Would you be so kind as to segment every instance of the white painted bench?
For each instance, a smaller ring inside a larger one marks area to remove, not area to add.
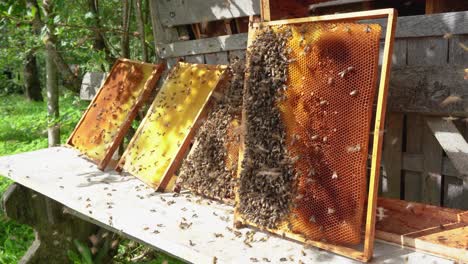
[[[137,179],[129,175],[121,175],[113,171],[100,172],[93,163],[81,158],[78,151],[65,147],[58,147],[9,156],[0,157],[0,174],[5,176],[22,185],[48,197],[64,205],[67,212],[112,231],[192,263],[213,263],[215,257],[218,263],[249,263],[258,260],[261,264],[269,260],[273,263],[296,263],[300,260],[304,263],[356,263],[356,261],[314,248],[304,248],[301,244],[257,231],[249,247],[244,241],[246,232],[253,230],[246,228],[238,230],[243,234],[238,237],[232,227],[233,207],[211,201],[186,193],[175,196],[171,193],[156,193]],[[398,247],[378,241],[376,247],[372,263],[455,263],[452,261]]]

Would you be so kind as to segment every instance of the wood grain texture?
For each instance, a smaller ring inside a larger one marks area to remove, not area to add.
[[[206,64],[213,64],[218,65],[216,64],[225,65],[229,63],[228,59],[228,55],[227,52],[216,52],[218,53],[213,53],[205,54],[205,60]]]
[[[422,130],[424,124],[420,115],[412,114],[407,115],[406,126],[407,133],[406,136],[406,152],[413,154],[418,154],[422,152]],[[421,173],[417,172],[409,171],[404,172],[404,199],[408,201],[416,201],[414,202],[422,201],[422,185],[423,183]]]
[[[408,59],[408,65],[413,66],[418,66],[422,65],[426,66],[433,65],[446,65],[448,62],[448,40],[442,37],[426,37],[422,38],[412,38],[408,39]]]
[[[203,54],[224,51],[246,49],[247,35],[246,33],[240,33],[242,34],[237,34],[217,37],[204,39],[193,40],[176,42],[167,44],[160,44],[156,46],[156,48],[161,58],[177,57],[182,56],[190,55]]]
[[[195,263],[213,263],[213,257],[217,257],[219,263],[251,263],[250,257],[260,259],[267,258],[273,263],[280,263],[280,258],[292,256],[297,261],[308,263],[331,263],[358,264],[359,262],[334,254],[299,244],[277,236],[271,236],[264,232],[257,231],[254,236],[255,242],[250,247],[243,242],[250,229],[239,230],[241,237],[236,236],[227,229],[232,227],[233,207],[213,202],[187,193],[174,197],[173,194],[155,193],[152,189],[142,187],[139,180],[128,175],[120,175],[112,171],[102,172],[92,163],[79,157],[79,152],[73,149],[62,147],[56,147],[32,152],[0,157],[0,174],[49,197],[64,205],[68,212],[88,221],[155,249],[166,252],[188,262]],[[376,256],[373,263],[386,262],[416,264],[423,258],[429,263],[440,264],[454,263],[442,258],[416,252],[376,241]],[[184,217],[192,225],[187,230],[181,230],[178,226]],[[213,233],[221,233],[223,237],[215,238]],[[226,222],[224,216],[231,220]],[[113,204],[109,209],[108,203]],[[190,246],[190,239],[194,245]],[[32,166],[23,166],[28,163]],[[192,217],[196,213],[198,217]],[[112,196],[106,195],[111,192]]]
[[[162,24],[169,27],[179,25],[191,24],[218,20],[242,17],[260,14],[260,10],[259,1],[247,0],[232,0],[228,1],[210,0],[192,0],[188,1],[180,0],[173,0],[169,1],[163,0],[153,0],[159,3],[158,15],[160,18]]]
[[[188,56],[185,56],[184,59],[185,62],[193,63],[198,64],[204,64],[205,62],[205,57],[202,55],[192,55]]]
[[[468,210],[468,187],[464,184],[464,180],[459,178],[450,176],[444,175],[444,198],[443,203],[444,207],[463,209]]]
[[[464,68],[460,66],[447,65],[445,66],[410,66],[393,69],[390,81],[389,104],[389,110],[397,112],[411,112],[426,113],[442,115],[455,115],[468,116],[468,92],[465,87],[468,85],[468,80],[464,80]]]
[[[453,36],[449,38],[449,63],[452,64],[456,65],[460,65],[466,68],[468,67],[468,34],[464,34],[466,35],[453,35]]]
[[[406,247],[412,248],[459,261],[461,263],[468,261],[468,251],[466,250],[468,238],[468,222],[463,216],[466,212],[459,210],[444,208],[416,203],[410,203],[403,201],[380,198],[379,203],[381,215],[380,221],[377,222],[377,230],[376,234],[377,238]]]
[[[468,177],[468,144],[465,140],[463,136],[457,128],[452,121],[436,117],[426,117],[426,121],[430,129],[437,140],[438,143],[440,144],[447,155],[452,162],[454,166],[463,177]]]
[[[406,66],[407,62],[406,63],[407,57],[407,39],[396,39],[394,43],[394,47],[392,57],[392,64],[393,70],[397,67],[402,67]],[[379,65],[383,64],[382,63],[383,53],[384,42],[380,42],[379,61]]]
[[[423,172],[423,155],[419,154],[403,153],[402,164],[402,169],[406,171],[417,172]],[[449,157],[443,157],[442,162],[442,174],[445,175],[456,177],[461,179],[462,177],[460,173],[456,170],[452,163],[448,158]]]
[[[386,128],[386,132],[384,136],[383,157],[383,167],[381,183],[382,183],[382,196],[392,198],[400,199],[401,185],[402,154],[402,152],[404,113],[392,113],[387,117]]]
[[[453,34],[468,34],[468,11],[462,11],[460,12],[454,12],[434,14],[428,15],[406,16],[399,18],[395,38],[419,37],[438,36],[443,36],[448,33]],[[377,23],[386,29],[385,20],[382,19],[370,20],[371,23]]]
[[[244,50],[236,50],[232,51],[229,51],[229,56],[228,54],[229,62],[233,62],[234,60],[241,59],[245,59],[246,53],[246,51]]]
[[[423,171],[422,175],[423,179],[422,192],[422,202],[433,205],[441,205],[442,191],[442,162],[443,152],[442,148],[432,132],[427,125],[423,125],[422,151],[423,157]],[[427,124],[427,120],[423,123]]]

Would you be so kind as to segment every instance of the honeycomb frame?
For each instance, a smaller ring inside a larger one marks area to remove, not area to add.
[[[268,26],[283,26],[319,22],[347,22],[351,21],[355,22],[368,19],[387,18],[387,25],[385,33],[385,43],[383,51],[383,59],[378,89],[376,91],[377,103],[377,107],[371,116],[374,117],[374,133],[372,141],[372,154],[371,167],[367,195],[367,207],[365,221],[365,233],[363,251],[355,248],[326,242],[307,239],[303,236],[287,230],[278,228],[272,229],[258,226],[254,223],[245,219],[239,211],[240,198],[239,197],[239,185],[236,186],[236,205],[234,219],[234,223],[236,227],[241,227],[246,225],[259,228],[298,241],[343,255],[347,257],[367,262],[372,258],[373,253],[375,226],[375,217],[376,201],[379,177],[379,171],[383,138],[383,131],[385,118],[386,100],[391,63],[391,57],[395,32],[396,19],[397,15],[395,9],[383,9],[376,10],[343,14],[274,21],[270,22],[252,23],[249,28],[248,43],[248,50],[256,36],[256,29]],[[246,117],[245,106],[242,115],[242,129],[239,157],[238,180],[240,178],[245,150]],[[250,67],[251,55],[247,52],[247,67]],[[246,73],[244,90],[246,88],[249,75],[247,71]]]
[[[67,140],[66,145],[78,149],[84,156],[97,164],[99,170],[104,170],[111,160],[114,153],[122,141],[138,111],[147,100],[165,68],[165,64],[152,64],[120,58],[113,65],[105,81],[100,88],[81,117],[74,130]]]
[[[169,184],[174,182],[176,178],[174,174],[179,167],[194,137],[196,132],[212,105],[212,94],[225,86],[229,78],[226,65],[213,65],[178,62],[171,70],[132,139],[115,168],[119,172],[126,171],[158,191],[165,191]]]

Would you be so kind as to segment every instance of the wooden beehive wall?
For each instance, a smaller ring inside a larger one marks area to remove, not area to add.
[[[443,126],[456,127],[464,139],[468,141],[468,108],[468,77],[464,77],[464,71],[468,66],[468,11],[399,17],[394,47],[393,62],[388,103],[388,113],[385,132],[380,191],[381,196],[420,202],[448,207],[468,209],[468,177],[461,174],[463,155],[458,158],[458,166],[454,166],[452,159],[446,152],[434,135],[437,129],[435,125],[431,130],[428,124],[436,122]],[[215,1],[178,1],[150,0],[156,49],[161,59],[167,60],[168,69],[180,58],[190,62],[213,64],[226,64],[235,56],[244,57],[247,39],[247,33],[235,34],[191,40],[184,40],[187,35],[187,27],[194,24],[217,20],[222,21],[244,19],[249,16],[260,14],[259,1],[247,0]],[[454,143],[454,147],[462,147],[459,141]],[[375,21],[383,25],[386,21]],[[446,98],[450,98],[446,103],[442,103]]]

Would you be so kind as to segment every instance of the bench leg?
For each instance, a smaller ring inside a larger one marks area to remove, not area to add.
[[[19,263],[70,263],[68,256],[68,251],[77,251],[73,241],[77,240],[86,245],[94,249],[98,246],[97,237],[103,233],[98,226],[71,215],[64,213],[64,206],[53,200],[24,186],[15,183],[10,186],[5,193],[2,201],[3,209],[8,217],[15,220],[20,223],[28,225],[34,228],[35,232],[35,240]],[[108,253],[107,260],[111,257]],[[106,236],[108,239],[113,236]],[[101,244],[105,243],[100,240]]]

